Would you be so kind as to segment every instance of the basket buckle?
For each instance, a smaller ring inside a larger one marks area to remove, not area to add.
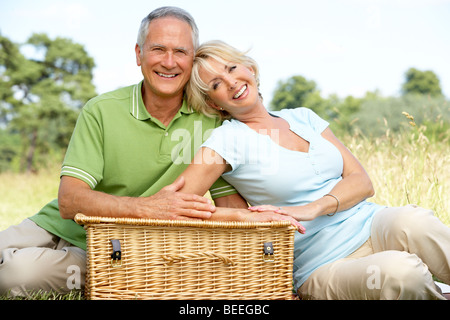
[[[120,267],[122,266],[121,253],[121,249],[120,240],[112,239],[111,241],[110,239],[113,248],[113,252],[111,255],[111,266],[114,267]]]
[[[275,261],[274,256],[274,251],[272,242],[265,242],[264,245],[264,249],[263,260],[266,262],[273,262]]]

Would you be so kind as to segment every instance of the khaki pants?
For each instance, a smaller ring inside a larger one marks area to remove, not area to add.
[[[27,296],[32,291],[54,291],[60,293],[67,293],[74,289],[84,289],[86,255],[85,251],[46,231],[38,226],[32,220],[26,219],[21,223],[0,232],[0,294],[11,296]]]
[[[377,213],[374,218],[371,233],[371,238],[362,246],[349,256],[323,266],[314,271],[298,291],[300,298],[305,299],[350,299],[354,300],[367,299],[412,299],[416,300],[431,299],[445,299],[433,281],[432,274],[445,283],[450,284],[450,229],[443,224],[434,216],[432,211],[412,205],[398,208],[386,208]]]

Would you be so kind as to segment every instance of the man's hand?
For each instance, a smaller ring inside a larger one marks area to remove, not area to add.
[[[124,217],[135,218],[166,219],[208,219],[216,209],[209,199],[197,195],[178,192],[184,184],[184,178],[179,178],[173,183],[163,188],[154,195],[147,197],[122,197],[91,190],[89,186],[81,180],[67,176],[62,176],[58,195],[60,214],[65,219],[73,219],[77,213],[82,213],[88,216]]]
[[[178,192],[183,186],[185,182],[184,177],[179,177],[175,182],[163,188],[158,192],[152,196],[139,198],[134,199],[136,207],[136,214],[140,217],[145,218],[168,219],[179,219],[183,220],[202,219],[209,219],[216,209],[209,199],[197,195]]]

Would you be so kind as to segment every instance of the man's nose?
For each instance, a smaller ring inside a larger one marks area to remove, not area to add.
[[[161,62],[161,65],[168,69],[172,69],[172,68],[176,67],[176,62],[175,60],[172,52],[169,51],[165,53],[163,58]]]

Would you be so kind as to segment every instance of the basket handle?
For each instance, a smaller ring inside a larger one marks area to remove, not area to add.
[[[209,251],[205,252],[196,252],[181,254],[175,254],[163,255],[162,258],[166,261],[165,265],[172,265],[173,263],[182,261],[186,259],[205,258],[211,258],[214,260],[219,260],[223,262],[224,264],[233,266],[235,263],[234,261],[224,255],[216,253]]]

